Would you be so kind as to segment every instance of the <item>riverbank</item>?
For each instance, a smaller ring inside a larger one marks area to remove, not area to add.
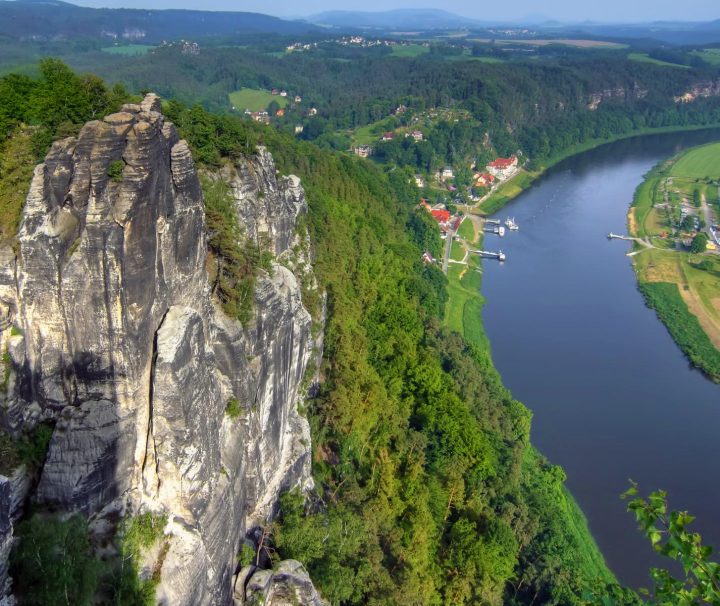
[[[636,190],[628,216],[628,228],[630,235],[642,238],[652,246],[636,249],[632,258],[638,284],[648,306],[655,311],[681,349],[695,366],[716,382],[720,382],[720,255],[712,243],[711,250],[690,252],[685,245],[696,238],[698,233],[706,233],[711,243],[714,237],[707,224],[716,222],[720,211],[717,182],[720,178],[720,143],[696,147],[661,162],[651,170]]]
[[[547,538],[540,539],[541,549],[554,553],[589,583],[616,584],[617,579],[608,567],[592,533],[585,515],[575,498],[565,484],[567,475],[560,467],[552,464],[528,443],[519,471],[522,489],[537,511],[543,512],[543,519],[550,521]],[[467,214],[458,231],[458,239],[452,243],[451,261],[448,270],[448,298],[445,317],[445,326],[461,334],[467,342],[477,349],[477,354],[485,360],[484,371],[488,380],[502,390],[502,380],[491,359],[490,344],[481,315],[486,300],[481,293],[483,263],[479,256],[469,253],[470,249],[480,249],[487,235],[483,232],[484,220],[477,215]],[[488,235],[492,240],[491,249],[497,249],[502,239]],[[578,596],[567,596],[572,604]],[[522,579],[516,587],[522,589]]]
[[[479,248],[483,240],[482,223],[478,216],[467,215],[458,231],[459,239],[453,243],[453,259],[448,268],[448,300],[445,313],[445,324],[452,330],[462,335],[466,340],[484,351],[489,351],[489,343],[481,319],[482,310],[485,300],[481,293],[482,281],[482,264],[479,256],[467,253],[469,247]]]
[[[708,125],[686,126],[677,126],[641,129],[608,138],[602,138],[592,139],[572,146],[544,161],[538,169],[531,171],[522,168],[515,176],[504,183],[478,206],[478,211],[485,215],[491,215],[499,210],[526,190],[539,178],[555,165],[568,158],[586,151],[611,143],[640,136],[711,129],[720,127],[720,124],[710,124]]]

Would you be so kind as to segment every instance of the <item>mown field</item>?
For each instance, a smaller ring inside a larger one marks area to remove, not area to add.
[[[268,91],[259,89],[243,88],[228,94],[230,103],[236,110],[241,111],[248,109],[252,111],[260,111],[266,109],[272,101],[276,101],[280,107],[286,106],[288,102],[287,98],[277,95],[273,95]]]
[[[681,156],[673,165],[669,174],[676,177],[704,179],[720,179],[720,143],[712,143],[692,149]]]

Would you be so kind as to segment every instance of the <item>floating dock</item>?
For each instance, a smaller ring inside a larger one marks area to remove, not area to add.
[[[496,219],[485,219],[485,223],[489,225],[495,225],[499,226],[501,223],[501,221]]]
[[[492,226],[488,226],[483,229],[487,233],[492,233],[501,237],[504,237],[505,233],[505,229],[503,226],[493,225]]]

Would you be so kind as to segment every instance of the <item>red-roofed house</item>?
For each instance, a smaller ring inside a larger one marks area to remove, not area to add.
[[[395,136],[393,132],[385,132],[382,137],[382,141],[389,141],[393,140]]]
[[[503,179],[507,177],[514,172],[518,165],[518,158],[514,155],[509,158],[498,158],[488,164],[486,168],[491,175]]]
[[[431,210],[432,215],[438,223],[447,223],[450,218],[450,212],[447,210]]]
[[[475,175],[475,187],[486,187],[490,186],[494,182],[495,178],[494,176],[488,173],[484,173]]]

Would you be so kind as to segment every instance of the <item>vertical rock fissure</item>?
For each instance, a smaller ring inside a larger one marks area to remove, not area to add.
[[[145,490],[152,489],[155,497],[159,489],[160,475],[159,475],[157,451],[154,434],[153,421],[154,387],[155,383],[156,367],[158,356],[158,334],[162,327],[169,310],[166,310],[161,319],[154,333],[150,365],[148,393],[148,413],[147,430],[145,438],[145,443],[144,456],[142,462],[142,474],[143,482],[146,483]],[[153,466],[153,471],[155,485],[151,487],[146,484],[150,479],[149,473],[146,473],[148,462]],[[151,457],[150,462],[147,458]]]

